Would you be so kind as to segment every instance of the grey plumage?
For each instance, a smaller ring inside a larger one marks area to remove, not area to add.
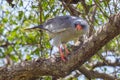
[[[76,40],[78,38],[88,30],[88,23],[84,20],[81,18],[73,16],[57,16],[57,17],[50,19],[43,24],[35,27],[33,27],[33,29],[35,28],[39,28],[43,29],[47,31],[51,39],[52,38],[53,40],[53,44],[51,45],[55,46],[59,46],[61,43],[65,43],[71,40]],[[75,27],[76,24],[80,24],[81,25],[83,29],[80,31],[76,30]]]

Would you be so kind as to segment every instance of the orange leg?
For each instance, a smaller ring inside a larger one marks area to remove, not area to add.
[[[64,50],[65,48],[65,52],[68,56],[70,54],[69,50],[67,48],[66,44],[63,44]]]
[[[66,61],[64,55],[64,53],[63,53],[61,48],[60,47],[59,45],[58,49],[59,47],[60,56],[63,61]]]

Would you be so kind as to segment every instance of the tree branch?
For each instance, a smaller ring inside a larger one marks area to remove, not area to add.
[[[84,66],[81,66],[79,69],[79,71],[85,75],[88,79],[101,78],[105,80],[115,80],[116,78],[107,74],[103,73],[99,73],[99,72],[86,69]]]
[[[66,3],[62,2],[62,4],[67,11],[72,15],[75,16],[79,16],[81,13],[76,9],[75,8],[73,5]]]
[[[99,30],[85,41],[84,41],[83,45],[77,50],[70,53],[72,54],[69,56],[68,57],[68,61],[64,62],[60,61],[54,61],[49,58],[50,59],[43,59],[28,61],[24,61],[15,65],[13,65],[9,67],[1,67],[0,70],[0,80],[28,80],[33,77],[48,75],[53,76],[60,77],[64,77],[69,74],[74,70],[77,69],[88,60],[97,52],[107,43],[115,37],[120,34],[120,13],[113,15],[108,19],[110,19],[108,23],[105,24],[104,27]]]
[[[72,4],[76,4],[82,0],[58,0],[60,1],[64,1],[66,3]]]
[[[98,62],[92,66],[93,69],[97,67],[108,66],[114,67],[119,66],[120,66],[120,62],[116,61],[117,62],[112,63],[108,61],[106,62],[108,63],[102,62]]]

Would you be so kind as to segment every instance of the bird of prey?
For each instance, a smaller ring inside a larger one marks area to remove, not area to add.
[[[65,43],[72,40],[76,40],[81,36],[87,32],[89,27],[87,22],[83,19],[79,17],[71,16],[67,15],[65,16],[57,16],[54,18],[48,20],[44,23],[40,25],[39,25],[32,28],[28,28],[30,29],[34,29],[38,28],[46,31],[49,35],[49,36],[53,41],[52,47],[53,46],[54,46],[58,47],[61,58],[63,61],[66,61],[64,54],[61,47],[59,46],[62,44],[65,50],[65,53],[68,54],[69,54],[69,51],[66,46]]]

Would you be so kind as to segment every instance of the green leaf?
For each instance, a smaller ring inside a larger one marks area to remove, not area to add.
[[[104,69],[104,72],[108,71],[107,70],[106,66]]]
[[[26,57],[27,60],[31,60],[32,59],[30,54],[27,54]]]
[[[23,6],[23,2],[24,1],[20,0],[20,2],[19,6]]]
[[[7,17],[2,19],[3,23],[7,23],[8,22],[8,18]]]
[[[19,11],[18,20],[21,20],[24,14],[24,12],[23,11]]]

